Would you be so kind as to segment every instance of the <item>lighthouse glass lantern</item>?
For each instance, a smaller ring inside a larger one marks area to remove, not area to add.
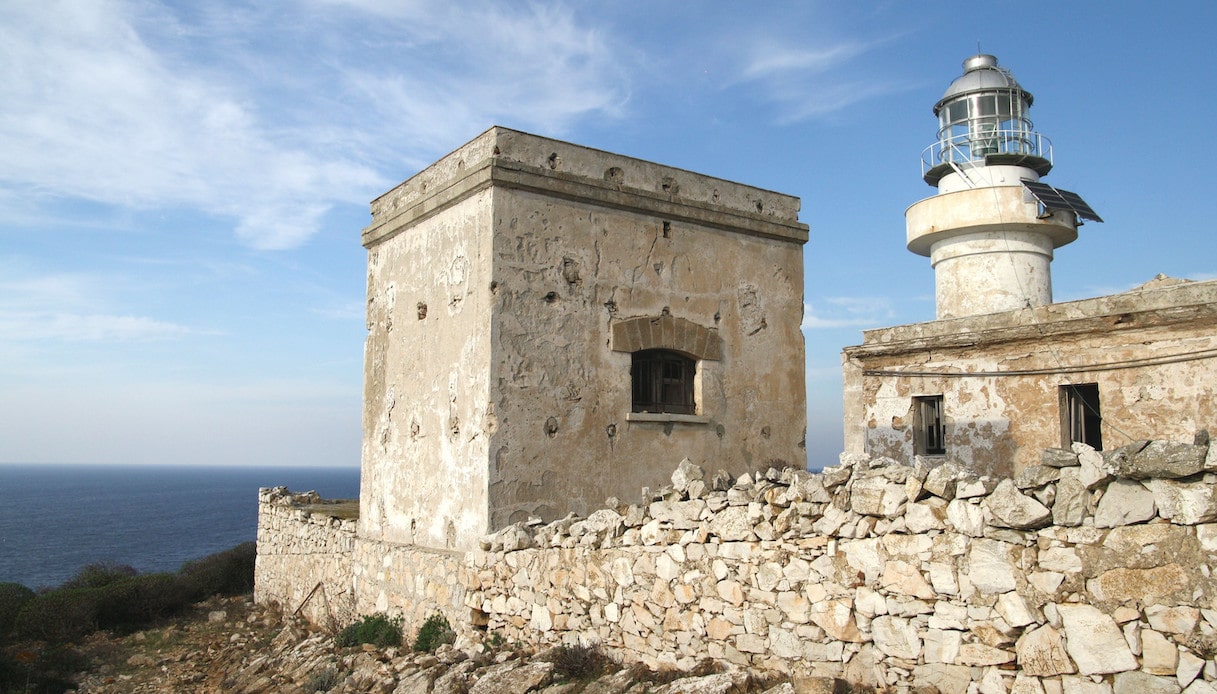
[[[933,108],[939,123],[938,140],[923,153],[923,171],[926,182],[933,185],[952,171],[980,166],[1009,165],[1029,167],[1041,176],[1051,169],[1051,142],[1036,132],[1028,113],[1034,97],[1019,85],[1010,72],[998,66],[996,57],[986,54],[971,56],[963,63],[965,73],[954,80]]]

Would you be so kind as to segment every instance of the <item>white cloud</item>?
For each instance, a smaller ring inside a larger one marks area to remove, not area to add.
[[[798,41],[766,35],[742,42],[738,76],[732,85],[751,84],[759,88],[766,98],[778,106],[778,122],[790,123],[840,112],[857,103],[914,88],[871,74],[857,75],[851,64],[860,62],[858,58],[884,44],[887,40],[876,40],[869,43],[849,40],[800,37]]]
[[[804,303],[804,315],[801,327],[806,330],[843,328],[850,327],[878,327],[886,324],[896,315],[889,299],[881,297],[828,297],[814,304],[810,302]]]
[[[86,200],[129,209],[186,208],[233,219],[237,238],[256,249],[295,248],[316,233],[326,212],[337,203],[363,204],[399,179],[403,160],[416,167],[498,120],[559,131],[584,114],[617,114],[628,93],[600,32],[580,26],[569,10],[547,5],[350,3],[357,12],[379,11],[374,21],[361,13],[356,25],[385,41],[334,40],[332,22],[350,19],[351,7],[316,3],[286,22],[279,11],[212,5],[198,11],[116,0],[4,4],[0,8],[0,150],[6,153],[0,175],[0,199]]]

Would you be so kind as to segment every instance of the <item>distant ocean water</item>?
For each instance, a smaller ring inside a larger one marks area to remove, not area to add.
[[[358,467],[232,467],[23,464],[0,464],[0,582],[15,582],[34,588],[59,586],[87,564],[105,562],[129,565],[144,573],[178,570],[184,563],[256,539],[258,488],[283,485],[297,492],[314,490],[326,498],[357,498],[359,485]]]

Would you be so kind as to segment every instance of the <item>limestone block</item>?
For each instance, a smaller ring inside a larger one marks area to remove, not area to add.
[[[1061,476],[1061,472],[1058,466],[1034,465],[1026,468],[1015,477],[1014,482],[1018,489],[1022,490],[1035,489],[1059,480]]]
[[[1113,619],[1092,606],[1083,604],[1060,604],[1055,607],[1062,620],[1066,637],[1066,649],[1081,674],[1102,674],[1123,672],[1137,668],[1137,659],[1130,651],[1127,643]]]
[[[469,689],[469,694],[522,694],[541,687],[551,679],[554,667],[553,663],[542,661],[532,661],[522,665],[516,661],[493,666],[483,673]]]
[[[881,594],[865,586],[862,586],[856,589],[854,600],[854,609],[858,614],[868,618],[888,613],[887,600]]]
[[[754,538],[753,531],[753,523],[749,520],[747,507],[741,506],[731,506],[719,512],[710,520],[709,527],[711,533],[726,542],[741,541],[746,541]]]
[[[955,499],[947,505],[947,518],[949,525],[962,534],[972,537],[981,537],[984,533],[984,514],[979,505],[972,504],[965,500]]]
[[[1100,528],[1121,526],[1144,522],[1153,518],[1156,511],[1153,494],[1138,481],[1126,479],[1118,479],[1107,486],[1095,512],[1095,526]]]
[[[1209,681],[1199,680],[1194,680],[1183,692],[1183,694],[1217,694],[1217,686]]]
[[[850,600],[828,600],[820,602],[813,602],[810,612],[812,621],[834,639],[850,642],[861,642],[865,640],[857,626]]]
[[[930,563],[929,572],[930,582],[936,592],[946,595],[956,595],[959,591],[959,586],[953,565],[938,562]]]
[[[1180,694],[1181,690],[1173,678],[1159,677],[1140,671],[1118,673],[1113,680],[1113,694]]]
[[[1062,477],[1055,486],[1056,496],[1052,506],[1053,523],[1060,526],[1073,527],[1081,525],[1085,514],[1090,495],[1088,489],[1079,479],[1079,468],[1068,468],[1062,471]]]
[[[1016,586],[1014,566],[1011,561],[1013,546],[1007,543],[989,539],[976,539],[969,552],[967,564],[969,580],[978,591],[985,594],[1004,593],[1014,590]]]
[[[937,663],[929,663],[916,666],[913,670],[913,686],[925,688],[925,691],[937,691],[943,694],[967,694],[971,681],[971,668],[966,666]]]
[[[885,615],[874,618],[871,623],[872,637],[877,648],[887,655],[894,657],[915,660],[921,655],[922,642],[914,625],[905,619]]]
[[[854,480],[851,487],[850,496],[850,509],[856,513],[866,515],[888,517],[894,517],[899,513],[906,499],[902,486],[889,482],[884,476],[873,476]]]
[[[654,502],[649,505],[648,511],[652,518],[669,524],[671,528],[681,530],[697,528],[702,513],[706,507],[706,502],[699,499],[687,501],[666,500]]]
[[[922,534],[932,530],[941,530],[945,528],[946,509],[947,503],[942,499],[935,497],[931,497],[921,502],[910,503],[906,506],[904,518],[907,530],[914,534]]]
[[[1052,547],[1038,553],[1038,564],[1041,569],[1066,574],[1080,571],[1082,567],[1082,561],[1074,547]]]
[[[701,467],[696,465],[688,458],[684,458],[679,464],[672,474],[671,481],[674,488],[678,491],[687,492],[691,483],[695,481],[704,481],[704,471]]]
[[[880,581],[885,589],[898,595],[911,596],[927,600],[934,598],[936,594],[917,567],[904,561],[887,561],[884,566]]]
[[[1078,454],[1071,450],[1059,448],[1048,448],[1043,450],[1041,457],[1041,464],[1048,467],[1063,468],[1079,466]]]
[[[1152,628],[1165,633],[1188,635],[1193,631],[1200,617],[1199,609],[1188,606],[1167,607],[1162,605],[1153,605],[1145,609],[1146,616]]]
[[[689,677],[678,679],[668,684],[659,686],[651,690],[652,694],[727,694],[734,691],[742,691],[745,687],[747,680],[747,673],[738,670],[699,677]]]
[[[1023,598],[1016,591],[1000,595],[994,608],[1010,627],[1023,627],[1037,620]]]
[[[1079,481],[1088,489],[1092,489],[1111,479],[1111,475],[1104,464],[1102,455],[1089,446],[1079,442],[1073,442],[1071,449],[1078,457],[1080,467],[1079,474]]]
[[[1045,694],[1044,687],[1039,679],[1020,673],[1015,676],[1015,679],[1010,689],[1010,694]]]
[[[1016,642],[1016,649],[1019,668],[1026,674],[1047,677],[1073,673],[1076,669],[1067,654],[1060,632],[1049,625],[1044,626],[1025,632]]]
[[[956,483],[955,499],[965,499],[984,496],[992,492],[998,484],[998,480],[989,476],[965,476]]]
[[[947,461],[929,471],[923,484],[924,490],[938,497],[948,501],[954,499],[956,486],[959,479],[967,474],[965,468],[952,461]]]
[[[1048,524],[1051,518],[1051,511],[1033,498],[1021,493],[1013,481],[1006,479],[1000,482],[984,502],[994,519],[994,524],[1003,527],[1023,529],[1038,528]]]
[[[1145,602],[1153,602],[1173,593],[1191,593],[1191,582],[1187,574],[1180,565],[1173,563],[1162,566],[1145,569],[1132,569],[1120,568],[1107,571],[1095,578],[1087,581],[1087,590],[1099,599],[1120,602],[1138,601]]]
[[[778,594],[777,605],[789,621],[796,624],[803,624],[810,621],[810,601],[802,594],[790,591],[785,591]]]
[[[1009,690],[1006,679],[1001,670],[992,667],[986,669],[978,685],[977,690],[978,694],[1008,694]]]
[[[879,538],[864,540],[842,543],[841,550],[848,564],[866,575],[868,581],[877,579],[881,574],[885,566],[886,558],[886,552]]]
[[[1117,477],[1135,479],[1166,478],[1175,479],[1191,476],[1203,471],[1208,447],[1162,440],[1139,442],[1119,448],[1104,454],[1104,458],[1109,471]]]
[[[1112,694],[1111,685],[1105,682],[1094,682],[1089,679],[1079,676],[1067,675],[1062,677],[1062,694]]]
[[[1182,687],[1188,687],[1201,673],[1205,665],[1205,661],[1191,652],[1185,649],[1180,649],[1177,668],[1175,673],[1177,683]]]
[[[965,643],[960,646],[959,653],[956,662],[958,664],[972,666],[993,666],[1006,664],[1015,660],[1016,654],[1010,651],[980,643]]]
[[[1160,633],[1152,629],[1141,629],[1140,634],[1142,665],[1142,671],[1155,675],[1175,675],[1178,663],[1178,650],[1174,643],[1170,641]]]
[[[954,663],[957,658],[962,642],[963,632],[954,630],[930,629],[925,632],[924,643],[924,659],[926,663]]]
[[[1217,520],[1217,493],[1212,485],[1205,482],[1184,482],[1162,479],[1152,479],[1145,483],[1153,493],[1158,510],[1158,514],[1176,524],[1191,525]]]

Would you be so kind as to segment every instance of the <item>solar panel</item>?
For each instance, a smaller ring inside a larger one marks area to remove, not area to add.
[[[1054,187],[1045,183],[1024,179],[1020,179],[1024,186],[1045,208],[1072,211],[1080,218],[1100,222],[1104,222],[1101,218],[1080,196],[1075,193]]]

